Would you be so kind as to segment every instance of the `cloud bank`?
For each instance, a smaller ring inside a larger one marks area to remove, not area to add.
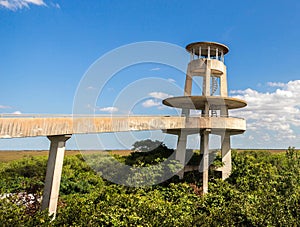
[[[11,109],[13,107],[10,106],[0,105],[0,109]]]
[[[119,109],[116,107],[105,107],[103,108],[99,108],[99,110],[100,112],[113,113],[118,111]]]
[[[152,92],[148,94],[151,98],[147,100],[142,103],[142,106],[146,108],[157,107],[160,109],[164,108],[164,104],[163,106],[161,99],[162,100],[173,96],[170,95],[162,92]]]
[[[7,9],[14,11],[24,8],[30,8],[30,5],[43,6],[47,6],[45,2],[42,0],[0,0],[0,6]],[[56,4],[59,6],[57,3]]]
[[[142,103],[143,107],[148,108],[158,106],[162,105],[161,104],[161,102],[153,100],[154,99],[148,99],[150,100],[146,100],[146,101]]]
[[[276,89],[271,92],[259,92],[249,88],[245,90],[235,90],[230,92],[234,97],[246,100],[248,104],[247,108],[231,111],[232,115],[242,117],[247,120],[247,132],[248,136],[247,139],[252,140],[258,145],[261,144],[288,144],[294,146],[299,146],[300,144],[296,138],[300,136],[300,79],[286,83],[274,82],[270,82],[266,85],[270,88]]]

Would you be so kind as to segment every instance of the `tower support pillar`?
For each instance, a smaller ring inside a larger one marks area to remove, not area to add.
[[[209,131],[205,129],[201,135],[200,144],[200,148],[203,155],[202,160],[202,165],[200,164],[199,168],[199,172],[202,172],[203,191],[203,194],[206,194],[208,191],[208,177],[209,159]]]
[[[178,175],[180,179],[183,179],[184,173],[185,160],[186,152],[187,140],[187,136],[188,136],[186,132],[182,131],[178,133],[178,140],[177,147],[175,155],[175,159],[179,161],[183,168],[177,175]]]
[[[72,136],[70,135],[61,135],[57,136],[48,136],[48,138],[51,142],[47,166],[46,176],[44,189],[42,201],[42,210],[49,209],[49,215],[54,215],[54,219],[56,212],[59,193],[60,183],[62,171],[65,148],[66,141]]]
[[[222,178],[223,180],[227,178],[228,178],[231,173],[232,168],[231,153],[230,132],[225,132],[221,139],[222,141],[221,149],[222,157],[222,161],[224,164],[225,165],[220,168],[222,174]]]
[[[186,75],[185,87],[184,91],[184,95],[189,96],[191,95],[192,91],[192,82],[193,80],[191,75],[188,71]]]

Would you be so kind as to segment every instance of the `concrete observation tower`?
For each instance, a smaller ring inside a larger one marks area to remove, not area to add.
[[[228,47],[222,44],[213,42],[195,42],[186,46],[186,50],[190,53],[190,60],[187,69],[184,92],[184,96],[174,97],[163,100],[163,104],[168,106],[182,109],[182,116],[186,116],[186,127],[182,129],[169,129],[165,131],[168,133],[178,135],[178,140],[176,154],[176,158],[181,164],[186,165],[186,158],[187,136],[193,134],[199,134],[200,138],[200,150],[203,155],[202,164],[199,164],[199,171],[203,173],[203,193],[207,193],[208,189],[209,146],[209,140],[210,134],[220,135],[221,139],[221,153],[224,166],[218,169],[222,174],[222,179],[226,179],[230,175],[232,167],[231,162],[231,151],[230,136],[244,133],[246,129],[246,123],[244,119],[232,117],[229,116],[229,110],[245,107],[247,105],[245,101],[239,99],[228,97],[227,78],[226,67],[224,63],[224,57],[229,51]],[[193,77],[201,77],[202,81],[199,91],[194,91],[192,96],[192,87],[197,88]],[[191,116],[191,110],[196,110],[196,115]],[[184,170],[179,173],[179,177],[183,177]]]

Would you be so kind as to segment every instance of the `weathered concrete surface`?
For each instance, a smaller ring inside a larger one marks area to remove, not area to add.
[[[216,129],[220,128],[229,130],[233,129],[241,131],[241,134],[246,128],[246,124],[245,119],[221,117],[191,117],[187,119],[184,117],[176,117],[172,116],[168,117],[164,116],[155,116],[143,117],[132,116],[130,117],[82,117],[74,118],[70,117],[50,118],[0,118],[0,138],[16,138],[27,137],[48,136],[74,134],[82,134],[129,131],[171,129],[215,128]]]
[[[48,209],[50,215],[54,215],[53,219],[55,217],[59,193],[60,184],[63,164],[65,149],[66,142],[72,135],[63,135],[59,136],[52,136],[48,137],[51,142],[47,167],[45,183],[43,195],[42,206],[42,210]]]

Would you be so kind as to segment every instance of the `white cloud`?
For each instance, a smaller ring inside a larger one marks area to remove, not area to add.
[[[175,83],[177,81],[171,78],[168,78],[167,80],[172,83]]]
[[[0,109],[11,109],[13,107],[10,106],[0,105]]]
[[[254,140],[254,138],[251,134],[248,138],[250,140]]]
[[[106,107],[102,108],[97,109],[102,112],[113,113],[118,111],[119,109],[116,107]]]
[[[247,120],[247,130],[250,131],[252,137],[258,138],[259,140],[270,141],[270,143],[278,141],[284,141],[291,144],[299,134],[300,126],[300,80],[296,80],[285,83],[270,82],[268,85],[274,87],[279,87],[273,92],[259,92],[249,88],[245,90],[236,90],[230,92],[237,98],[243,99],[247,101],[248,105],[246,108],[232,111],[232,115],[242,117]]]
[[[57,3],[53,3],[51,4],[54,8],[61,9],[60,5]]]
[[[43,0],[22,0],[25,2],[34,4],[39,5],[46,5]]]
[[[151,98],[147,100],[142,103],[143,107],[148,108],[152,107],[156,107],[161,110],[162,109],[166,108],[167,107],[163,105],[161,100],[171,97],[173,96],[168,94],[167,94],[163,92],[152,92],[148,94]]]
[[[11,114],[14,114],[19,115],[23,113],[20,111],[16,111]]]
[[[31,8],[28,6],[33,5],[42,6],[46,6],[46,3],[42,0],[0,0],[0,6],[1,6],[10,10],[16,11],[16,10],[24,8]]]
[[[147,108],[154,107],[158,107],[162,105],[161,102],[153,100],[154,99],[148,99],[150,100],[146,100],[146,101],[142,103],[143,106]]]
[[[148,96],[158,99],[165,99],[173,96],[162,92],[152,92],[148,94],[150,95]]]
[[[87,89],[88,90],[95,90],[96,88],[92,86],[88,86]]]
[[[271,87],[283,87],[286,85],[284,83],[280,82],[268,82],[267,85]]]
[[[150,69],[150,71],[158,71],[162,68],[157,67],[155,68]]]

